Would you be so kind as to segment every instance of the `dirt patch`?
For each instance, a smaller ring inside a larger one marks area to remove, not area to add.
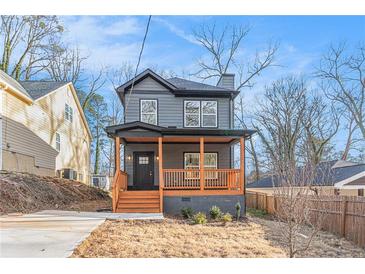
[[[15,212],[28,213],[41,210],[54,209],[89,211],[95,211],[102,208],[111,208],[111,199],[108,193],[93,187],[88,186],[82,183],[76,181],[45,176],[40,176],[24,173],[0,171],[0,214],[14,213]]]
[[[336,258],[365,258],[365,250],[357,246],[353,243],[345,239],[328,232],[320,231],[313,240],[309,249],[303,252],[301,252],[295,257]],[[280,245],[284,250],[288,250],[285,244],[285,240],[280,232],[283,226],[277,221],[267,218],[250,217],[249,220],[261,226],[265,231],[265,239],[271,242],[275,245]],[[308,227],[304,227],[301,235],[299,238],[299,246],[301,247],[305,246],[308,237],[311,233],[311,229]]]
[[[186,258],[219,257],[285,257],[283,250],[272,245],[269,241],[264,238],[265,231],[260,225],[250,222],[230,223],[225,226],[219,223],[203,225],[190,225],[184,221],[172,219],[166,219],[162,221],[107,221],[91,234],[73,253],[72,257],[98,257],[145,258],[149,257],[156,258],[160,257],[167,258],[171,257]]]

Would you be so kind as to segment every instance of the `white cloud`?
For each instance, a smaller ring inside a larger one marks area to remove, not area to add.
[[[122,19],[115,22],[105,28],[104,29],[104,33],[107,35],[120,36],[140,33],[143,29],[136,18],[128,17],[123,19]]]
[[[195,38],[192,34],[188,34],[183,30],[179,28],[173,24],[164,19],[157,17],[152,17],[153,21],[157,22],[161,24],[167,28],[173,33],[180,37],[181,38],[193,44],[200,45],[199,42],[197,42]]]

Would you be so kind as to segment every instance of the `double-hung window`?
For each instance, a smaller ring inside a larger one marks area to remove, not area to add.
[[[61,141],[60,134],[56,132],[56,150],[59,151],[60,151]]]
[[[203,101],[201,102],[202,114],[202,127],[217,127],[217,101]]]
[[[213,169],[217,169],[218,159],[218,155],[217,153],[207,152],[209,153],[204,153],[204,169],[206,169],[207,170],[205,176],[207,178],[216,178],[217,174],[213,171],[208,171]],[[200,153],[196,152],[191,152],[193,153],[188,152],[190,153],[184,153],[184,169],[190,169],[194,170],[195,169],[199,170],[200,168]],[[188,172],[186,177],[190,179],[198,179],[199,177],[199,172]]]
[[[66,102],[65,107],[65,119],[71,122],[73,121],[73,110],[71,106],[69,106]]]
[[[158,118],[158,107],[157,100],[145,100],[145,99],[140,101],[140,118],[141,122],[145,122],[145,123],[157,125]]]
[[[217,101],[204,101],[191,100],[187,101],[184,101],[184,127],[217,127]]]

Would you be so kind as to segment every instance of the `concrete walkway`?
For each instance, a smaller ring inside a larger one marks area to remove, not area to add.
[[[137,214],[127,213],[120,214],[96,212],[79,212],[50,210],[51,211],[42,211],[37,213],[21,215],[17,214],[0,216],[0,257],[69,257],[77,245],[81,243],[90,233],[107,219],[118,219],[122,220],[131,219],[148,219],[159,220],[163,219],[163,214],[145,214],[141,213]]]

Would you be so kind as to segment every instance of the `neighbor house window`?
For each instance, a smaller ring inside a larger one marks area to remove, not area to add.
[[[65,104],[65,119],[71,122],[73,121],[73,108],[71,107],[67,104]]]
[[[217,127],[217,101],[184,101],[184,127]]]
[[[187,169],[200,169],[200,153],[184,153],[184,168]],[[204,153],[204,169],[210,170],[213,169],[217,169],[218,165],[218,154],[209,152],[210,153]],[[208,171],[206,171],[205,177],[208,178],[216,178],[216,172]],[[188,174],[187,175],[188,178],[199,178],[199,173],[197,172],[192,172]]]
[[[187,127],[200,127],[200,101],[184,101],[184,126]]]
[[[203,101],[201,102],[202,108],[202,126],[205,127],[217,127],[217,101]]]
[[[56,150],[59,151],[60,151],[61,141],[60,134],[58,133],[56,133]]]
[[[157,100],[141,100],[140,105],[140,116],[141,122],[145,122],[145,123],[157,125],[157,119],[158,111]]]
[[[81,173],[77,174],[79,175],[79,181],[81,181],[82,183],[83,179],[83,174]]]

